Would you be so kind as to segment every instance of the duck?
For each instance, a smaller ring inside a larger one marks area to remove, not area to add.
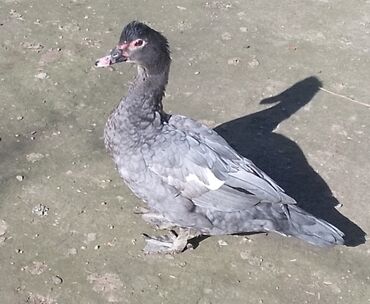
[[[186,116],[165,113],[163,101],[170,71],[171,59],[168,41],[162,33],[139,21],[133,21],[124,26],[117,45],[105,56],[96,60],[95,67],[107,67],[120,63],[131,63],[137,66],[137,74],[128,91],[111,113],[104,128],[104,141],[106,149],[112,157],[119,174],[134,194],[144,202],[146,207],[139,210],[144,221],[159,229],[168,230],[167,234],[156,236],[145,235],[144,253],[181,253],[191,246],[190,240],[199,236],[211,236],[266,232],[273,232],[286,236],[292,236],[317,246],[328,246],[344,244],[344,235],[338,228],[324,220],[318,218],[298,207],[297,202],[291,197],[271,178],[250,160],[242,156],[236,151],[215,131],[204,124]]]

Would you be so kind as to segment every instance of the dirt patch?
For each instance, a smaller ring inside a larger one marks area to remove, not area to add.
[[[123,295],[124,285],[120,278],[118,274],[112,273],[108,273],[102,274],[92,273],[87,278],[88,282],[92,284],[94,291],[100,294],[110,302],[119,302]]]

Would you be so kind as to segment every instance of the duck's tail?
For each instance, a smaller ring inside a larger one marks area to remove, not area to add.
[[[309,213],[300,208],[296,205],[284,205],[289,224],[287,225],[283,225],[280,229],[278,224],[275,226],[275,230],[280,233],[293,236],[303,240],[311,244],[322,247],[325,246],[340,245],[344,244],[344,233],[334,226],[324,220],[315,217]]]

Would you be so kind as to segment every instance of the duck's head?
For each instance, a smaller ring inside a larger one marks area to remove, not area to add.
[[[163,35],[144,24],[136,21],[133,21],[125,26],[120,37],[119,42],[115,48],[113,48],[110,54],[97,60],[95,64],[96,67],[107,67],[119,62],[131,62],[139,65],[150,73],[159,73],[168,69],[170,62],[170,53],[167,40]]]

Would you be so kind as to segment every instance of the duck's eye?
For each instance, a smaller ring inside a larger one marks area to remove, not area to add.
[[[134,46],[137,47],[144,45],[143,44],[143,40],[139,39],[135,41]]]

